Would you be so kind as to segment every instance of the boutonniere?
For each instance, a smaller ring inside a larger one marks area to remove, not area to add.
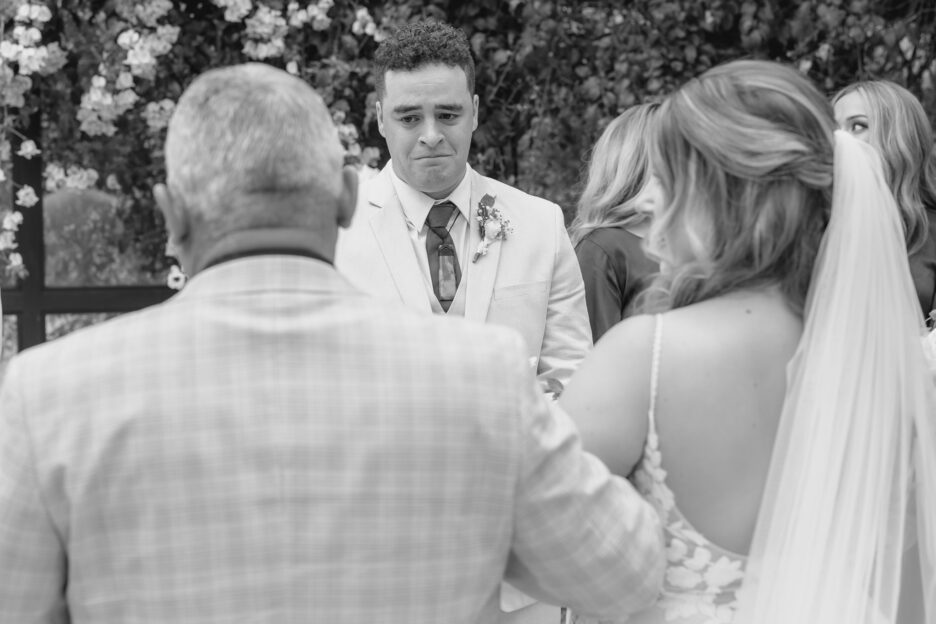
[[[480,257],[487,254],[489,245],[499,240],[506,240],[508,234],[514,231],[508,219],[507,219],[494,204],[497,197],[485,194],[478,203],[476,218],[479,223],[479,229],[481,240],[471,262],[477,262]]]

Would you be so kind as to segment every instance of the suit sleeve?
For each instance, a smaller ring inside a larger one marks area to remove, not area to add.
[[[555,250],[544,334],[537,371],[538,376],[541,382],[551,378],[566,386],[575,370],[581,362],[592,345],[592,336],[588,317],[583,280],[579,264],[564,225],[561,209],[556,204],[551,204],[554,211]]]
[[[596,341],[613,326],[622,320],[623,300],[622,294],[624,289],[618,282],[618,276],[608,255],[601,247],[590,240],[584,238],[575,249],[583,279],[588,314],[593,340]]]
[[[652,604],[659,592],[665,564],[661,524],[658,515],[625,479],[612,475],[598,459],[583,451],[577,430],[569,417],[555,404],[546,401],[527,373],[518,367],[513,377],[522,389],[518,438],[522,458],[517,483],[512,549],[505,575],[506,580],[528,594],[548,603],[567,606],[580,615],[604,619],[621,619]]]
[[[15,358],[9,368],[0,393],[0,624],[55,624],[69,622],[65,601],[66,559],[62,542],[53,525],[41,498],[31,442],[27,429],[22,387],[24,381]]]

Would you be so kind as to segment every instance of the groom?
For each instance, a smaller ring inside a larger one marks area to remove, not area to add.
[[[392,160],[379,175],[362,186],[358,212],[351,226],[339,239],[335,266],[363,290],[416,309],[510,327],[519,331],[543,386],[560,391],[592,344],[581,274],[558,206],[476,173],[467,163],[472,134],[478,123],[478,96],[474,94],[474,64],[465,34],[443,23],[423,22],[406,25],[382,43],[375,56],[378,128],[386,140]]]

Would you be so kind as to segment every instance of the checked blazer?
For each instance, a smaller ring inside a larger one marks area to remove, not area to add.
[[[27,350],[12,359],[0,393],[0,624],[269,623],[463,623],[495,621],[500,582],[504,577],[537,598],[569,605],[582,614],[615,618],[654,600],[664,561],[658,517],[623,479],[612,477],[598,460],[582,452],[571,420],[545,402],[526,361],[520,337],[506,329],[419,313],[385,304],[356,290],[328,264],[299,256],[267,255],[230,260],[199,273],[171,300]]]

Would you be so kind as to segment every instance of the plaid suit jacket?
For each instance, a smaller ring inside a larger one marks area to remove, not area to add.
[[[167,302],[23,352],[12,361],[0,395],[0,624],[72,623],[462,623],[494,620],[500,580],[505,577],[536,597],[598,616],[618,616],[652,601],[663,573],[658,518],[624,480],[612,477],[596,459],[581,452],[573,424],[544,401],[525,360],[522,339],[511,330],[395,309],[356,291],[327,264],[297,256],[271,255],[232,260],[204,271]]]

